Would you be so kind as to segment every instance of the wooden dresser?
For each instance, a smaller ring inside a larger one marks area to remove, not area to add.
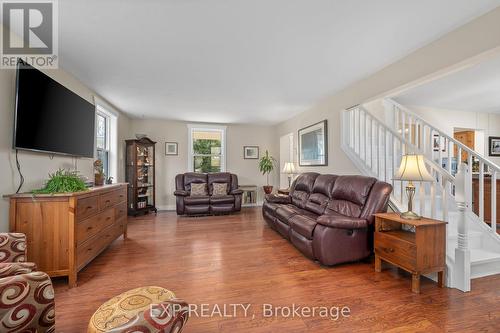
[[[399,214],[393,213],[381,213],[375,215],[375,235],[374,239],[375,259],[375,271],[381,272],[383,260],[404,269],[412,274],[412,291],[416,293],[420,293],[420,275],[434,272],[438,272],[438,285],[443,288],[444,284],[446,263],[446,222],[431,219],[423,218],[419,220],[408,220],[400,218]],[[414,232],[405,230],[404,225],[415,230]]]
[[[126,239],[127,225],[127,184],[114,184],[92,188],[87,191],[74,193],[49,195],[16,194],[10,196],[10,231],[24,233],[27,237],[27,243],[28,261],[36,263],[39,270],[48,273],[51,277],[62,276],[68,276],[70,288],[76,286],[77,278],[77,273],[89,263],[117,238],[122,234]]]

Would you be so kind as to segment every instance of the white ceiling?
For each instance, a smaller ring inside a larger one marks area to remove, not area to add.
[[[384,67],[478,16],[500,5],[500,0],[343,0],[164,0],[160,1],[102,0],[59,0],[60,65],[119,108],[133,116],[227,123],[277,123],[303,111],[325,96],[336,92]]]
[[[463,111],[496,113],[500,113],[500,57],[497,57],[461,71],[449,75],[417,87],[406,92],[395,98],[400,103],[406,105],[411,105]]]

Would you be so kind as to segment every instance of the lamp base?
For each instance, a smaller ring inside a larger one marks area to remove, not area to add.
[[[400,216],[401,218],[409,220],[417,220],[421,219],[421,216],[420,216],[416,213],[412,211],[406,211],[408,212],[401,213]]]

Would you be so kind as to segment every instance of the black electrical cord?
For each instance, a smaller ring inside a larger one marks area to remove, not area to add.
[[[20,191],[24,183],[24,177],[21,171],[21,166],[18,157],[18,149],[16,149],[16,164],[18,171],[20,179],[20,183],[18,188],[16,192],[17,194]]]

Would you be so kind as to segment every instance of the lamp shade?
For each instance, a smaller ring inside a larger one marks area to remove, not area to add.
[[[409,155],[403,155],[400,167],[398,171],[394,177],[395,180],[414,181],[434,181],[434,179],[429,173],[426,167],[423,155],[418,155],[413,154]]]
[[[291,162],[286,162],[283,169],[283,173],[287,174],[291,174],[295,173],[295,168],[293,163]]]

